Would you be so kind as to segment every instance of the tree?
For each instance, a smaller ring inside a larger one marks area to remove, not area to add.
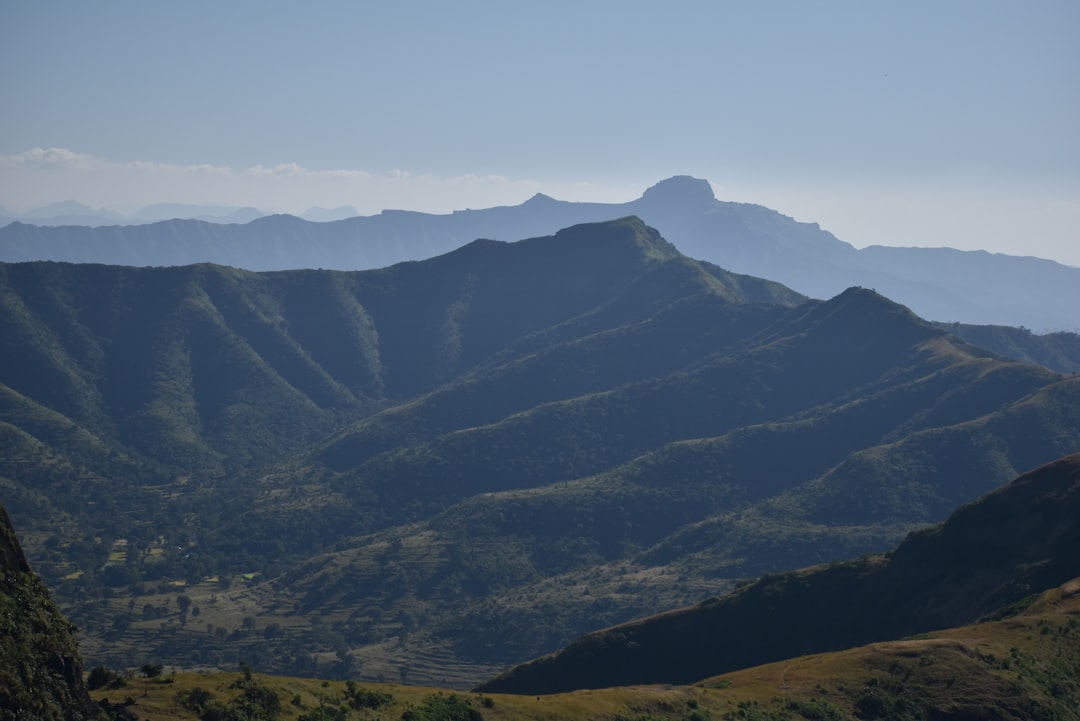
[[[146,663],[140,667],[140,671],[146,679],[153,679],[159,677],[163,671],[163,664],[157,663],[158,664]]]
[[[95,667],[91,670],[87,679],[87,689],[94,690],[109,687],[111,688],[123,685],[122,679],[113,671],[101,665]]]
[[[160,676],[163,670],[163,664],[146,663],[139,668],[145,680],[143,697],[148,696],[148,687],[150,680],[155,679]]]

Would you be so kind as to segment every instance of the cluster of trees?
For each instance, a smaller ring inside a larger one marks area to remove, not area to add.
[[[282,699],[274,689],[259,682],[253,675],[251,665],[241,662],[242,676],[231,684],[229,688],[241,691],[227,701],[217,698],[214,693],[198,686],[177,694],[177,702],[183,707],[197,714],[201,721],[275,721],[282,715],[283,707]],[[343,695],[337,702],[323,697],[315,707],[306,707],[298,693],[289,703],[304,710],[298,715],[298,721],[344,721],[355,716],[350,711],[365,710],[373,711],[392,705],[395,697],[390,693],[358,686],[354,681],[348,681]]]

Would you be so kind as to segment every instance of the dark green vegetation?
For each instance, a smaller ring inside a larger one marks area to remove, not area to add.
[[[83,665],[74,628],[57,610],[45,585],[29,566],[4,508],[0,505],[0,718],[4,721],[69,721],[95,718],[99,710],[90,699],[83,677]]]
[[[853,288],[828,301],[808,301],[783,287],[688,259],[636,219],[625,219],[511,244],[481,240],[437,259],[368,272],[296,271],[258,274],[214,266],[141,269],[40,263],[0,265],[0,493],[25,534],[27,551],[83,634],[88,659],[119,668],[155,663],[233,667],[243,659],[262,671],[464,687],[564,644],[586,631],[691,603],[726,590],[738,579],[889,548],[902,537],[1018,474],[1080,448],[1080,379],[990,356],[869,290]]]
[[[769,576],[712,601],[590,634],[558,653],[519,667],[480,687],[485,691],[532,694],[647,683],[686,683],[747,666],[918,634],[971,623],[983,617],[1011,617],[1032,603],[1034,593],[1064,584],[1080,574],[1080,455],[1074,455],[1039,468],[954,513],[945,523],[913,534],[889,554]],[[1080,624],[1060,618],[1047,633],[1069,636],[1074,648],[1059,672],[1062,694],[1074,699],[1080,694],[1080,636]],[[882,699],[874,717],[899,718],[885,702],[886,686],[874,689]],[[944,644],[941,653],[959,650]]]

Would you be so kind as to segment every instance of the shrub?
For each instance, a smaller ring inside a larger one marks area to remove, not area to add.
[[[200,714],[207,710],[214,698],[210,692],[196,686],[189,691],[185,692],[179,692],[177,695],[177,700],[180,705],[185,708]]]
[[[127,685],[123,678],[113,671],[103,666],[96,666],[90,672],[87,679],[87,689],[94,690],[104,688],[120,688]]]
[[[362,688],[354,688],[350,689],[351,693],[351,697],[349,703],[353,709],[378,709],[393,703],[393,694]]]
[[[472,708],[470,701],[455,694],[446,695],[441,693],[436,693],[425,698],[422,706],[406,710],[401,717],[402,721],[482,721],[483,717],[480,712]]]

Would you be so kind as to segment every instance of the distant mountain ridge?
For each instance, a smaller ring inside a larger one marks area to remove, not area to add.
[[[481,237],[509,241],[549,234],[572,225],[637,215],[691,257],[705,260],[735,272],[775,280],[813,298],[829,298],[854,285],[873,288],[914,310],[920,316],[934,321],[1021,326],[1040,331],[1080,331],[1080,270],[1046,260],[943,248],[867,248],[858,250],[812,223],[801,223],[762,206],[718,201],[706,181],[679,175],[652,186],[637,200],[619,204],[564,202],[539,194],[519,205],[435,215],[400,210],[315,224],[290,216],[266,216],[238,226],[194,221],[166,221],[145,225],[90,228],[54,228],[15,223],[0,229],[0,261],[53,260],[146,266],[209,262],[253,270],[320,268],[351,270],[385,267],[406,260],[418,260],[442,254]]]
[[[246,223],[268,214],[255,208],[245,207],[185,204],[181,203],[160,203],[142,207],[128,214],[103,208],[97,209],[76,201],[64,201],[16,213],[0,206],[0,227],[16,222],[26,223],[41,226],[88,226],[92,227],[122,225],[138,225],[174,219],[190,219],[216,223]],[[340,217],[345,208],[334,211],[322,211]],[[320,209],[313,208],[310,212],[314,211],[317,216]],[[323,219],[316,217],[312,220]]]

